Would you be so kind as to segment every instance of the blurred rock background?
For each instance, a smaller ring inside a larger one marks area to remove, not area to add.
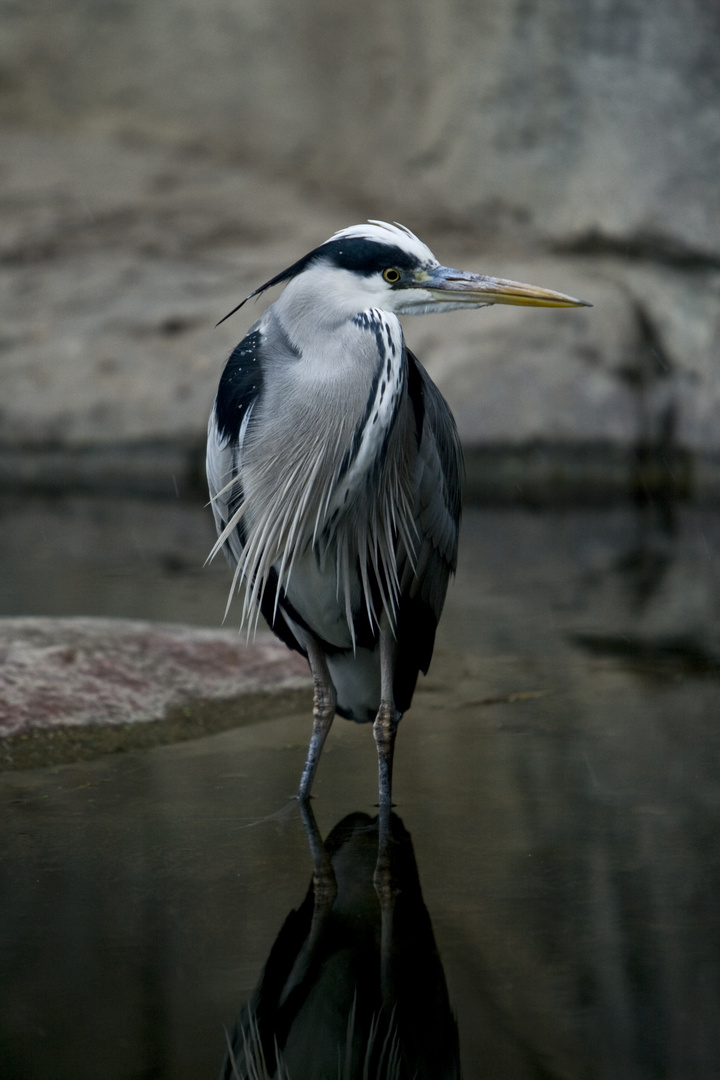
[[[0,213],[0,483],[158,491],[199,486],[205,421],[225,357],[259,312],[258,306],[212,329],[241,296],[341,227],[368,217],[402,221],[419,234],[444,262],[555,288],[592,301],[594,308],[575,312],[496,309],[405,321],[406,335],[451,402],[467,449],[471,490],[496,498],[597,497],[640,489],[681,494],[714,492],[720,477],[720,303],[720,9],[715,0],[504,0],[500,3],[373,0],[357,5],[316,0],[4,0],[0,5]]]

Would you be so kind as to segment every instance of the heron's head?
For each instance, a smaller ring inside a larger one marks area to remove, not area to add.
[[[330,239],[250,294],[249,299],[278,284],[289,282],[285,303],[313,306],[317,318],[324,310],[329,316],[348,317],[371,307],[401,315],[441,312],[499,304],[552,307],[590,306],[585,302],[557,292],[521,283],[453,269],[440,264],[428,247],[403,226],[371,220],[368,224],[352,226],[335,233]]]

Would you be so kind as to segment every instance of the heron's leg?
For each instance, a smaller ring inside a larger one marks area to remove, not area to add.
[[[395,709],[393,688],[396,651],[396,643],[390,627],[385,625],[381,628],[380,639],[381,681],[381,702],[373,727],[378,754],[379,778],[379,804],[381,809],[392,805],[392,768],[395,737],[401,714]]]
[[[308,799],[319,761],[323,746],[335,715],[336,693],[329,672],[324,653],[316,641],[310,640],[307,646],[308,658],[314,682],[314,697],[313,726],[306,763],[303,772],[297,797],[301,801]]]

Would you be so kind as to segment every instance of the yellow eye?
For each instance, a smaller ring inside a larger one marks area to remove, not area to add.
[[[383,271],[382,275],[385,281],[390,284],[395,284],[400,280],[401,276],[400,272],[395,268],[388,268]]]

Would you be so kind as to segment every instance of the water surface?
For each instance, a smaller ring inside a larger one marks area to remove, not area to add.
[[[427,1032],[423,1001],[448,999],[457,1021],[461,1075],[466,1078],[709,1078],[720,1075],[720,853],[719,677],[720,673],[720,515],[687,506],[668,514],[629,506],[603,511],[468,510],[464,522],[459,576],[449,595],[433,666],[398,734],[394,791],[405,882],[394,932],[417,925],[417,955],[397,944],[393,978]],[[0,1076],[21,1079],[195,1077],[218,1076],[235,1019],[252,999],[269,957],[279,958],[316,955],[306,897],[313,870],[312,837],[291,799],[300,775],[309,727],[309,710],[191,742],[0,777],[2,876],[0,880]],[[212,535],[207,510],[186,502],[7,500],[2,506],[0,604],[4,614],[92,614],[219,625],[228,581],[224,566],[201,569]],[[382,913],[369,877],[375,850],[376,763],[370,728],[336,721],[321,763],[312,805],[321,837],[361,822],[359,847],[342,841],[335,855],[339,892],[332,916],[314,921],[325,950],[317,965],[340,1001],[360,952],[332,927],[366,926],[368,966],[378,965]],[[293,1016],[293,1038],[332,1038],[326,982],[318,978]],[[455,1067],[451,1028],[442,1012],[447,1073]]]

